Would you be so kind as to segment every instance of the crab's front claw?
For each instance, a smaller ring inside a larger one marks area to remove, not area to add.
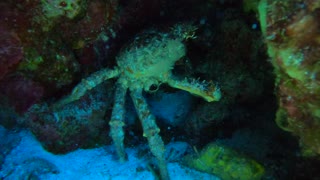
[[[167,80],[168,84],[173,87],[176,88],[186,91],[194,95],[199,96],[206,100],[207,102],[218,101],[221,99],[221,93],[220,88],[211,81],[208,82],[204,81],[201,82],[197,80],[193,79],[189,79],[185,78],[184,80],[177,80],[176,78],[172,77],[171,78]]]

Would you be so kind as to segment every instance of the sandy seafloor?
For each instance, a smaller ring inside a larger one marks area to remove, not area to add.
[[[136,179],[151,180],[156,179],[148,167],[148,160],[144,157],[137,158],[139,147],[129,148],[125,148],[128,155],[128,161],[124,163],[117,162],[114,155],[114,146],[108,146],[91,149],[81,149],[62,155],[56,155],[46,151],[30,132],[25,130],[18,133],[21,139],[21,140],[17,146],[13,148],[9,154],[5,157],[0,174],[0,179],[8,180],[33,179],[58,180],[62,179],[79,180],[103,180],[107,179],[118,180],[131,180]],[[168,164],[169,174],[171,179],[180,180],[213,180],[220,179],[214,176],[194,170],[181,165],[177,162],[169,162]]]

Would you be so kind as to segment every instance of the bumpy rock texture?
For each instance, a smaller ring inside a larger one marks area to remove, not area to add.
[[[279,106],[276,119],[277,124],[283,129],[299,137],[299,140],[303,155],[308,156],[320,155],[320,68],[320,25],[319,21],[320,15],[320,2],[316,0],[308,0],[303,2],[296,0],[280,1],[262,0],[259,5],[259,12],[261,28],[268,46],[268,52],[271,58],[277,77],[276,83]]]

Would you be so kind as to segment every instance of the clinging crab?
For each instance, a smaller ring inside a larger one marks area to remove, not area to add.
[[[159,134],[160,130],[156,124],[155,118],[151,113],[145,100],[142,94],[143,90],[148,92],[152,85],[158,85],[161,83],[166,83],[172,87],[184,90],[201,97],[210,102],[219,100],[221,96],[220,90],[211,82],[199,82],[193,79],[188,79],[180,80],[172,75],[171,71],[176,61],[186,55],[186,48],[183,41],[190,38],[194,38],[195,26],[183,24],[179,24],[171,28],[171,32],[165,32],[149,31],[137,36],[129,46],[123,48],[116,58],[117,66],[113,69],[103,69],[94,73],[85,79],[73,89],[71,94],[55,104],[55,107],[60,107],[66,104],[79,99],[89,90],[95,87],[101,83],[111,78],[117,77],[115,96],[111,119],[109,123],[110,127],[110,133],[115,145],[117,154],[121,161],[126,161],[126,156],[124,146],[124,132],[123,127],[125,124],[124,120],[125,110],[125,94],[129,91],[143,128],[143,136],[147,138],[150,149],[152,153],[157,159],[161,177],[163,179],[169,179],[167,167],[165,160],[165,146]]]

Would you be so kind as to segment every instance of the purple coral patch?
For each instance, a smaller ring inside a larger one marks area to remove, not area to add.
[[[17,35],[13,32],[4,27],[0,27],[0,75],[0,79],[1,79],[8,73],[13,70],[14,65],[18,64],[22,58],[23,56],[23,50],[20,43],[20,40]]]
[[[21,113],[24,112],[34,104],[39,101],[42,97],[44,93],[43,87],[31,80],[21,76],[14,76],[16,77],[12,77],[4,79],[0,83],[0,90],[4,95],[8,97],[9,102],[12,104],[16,111]]]

